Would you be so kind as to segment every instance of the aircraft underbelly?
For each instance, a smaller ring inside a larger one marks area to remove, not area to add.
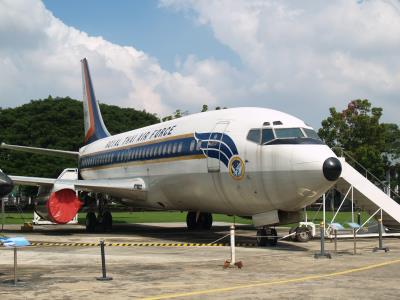
[[[204,211],[229,214],[244,215],[248,215],[273,209],[264,199],[260,199],[254,192],[251,186],[253,182],[246,177],[241,180],[235,180],[226,172],[208,173],[206,169],[205,160],[198,160],[184,163],[170,163],[164,166],[159,165],[110,169],[86,171],[82,172],[82,176],[86,179],[101,178],[130,178],[140,177],[145,180],[148,190],[148,194],[145,201],[132,198],[129,192],[118,196],[125,199],[125,204],[137,207],[159,209]],[[249,173],[249,179],[254,175]],[[170,174],[173,169],[175,174]],[[193,174],[193,170],[198,171]]]

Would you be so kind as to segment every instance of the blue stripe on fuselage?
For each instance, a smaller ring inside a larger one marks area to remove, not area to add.
[[[94,153],[80,158],[79,163],[79,168],[82,169],[125,163],[144,161],[154,160],[168,158],[180,157],[196,155],[204,153],[197,146],[196,140],[192,137],[187,137],[185,138],[176,139],[149,144],[133,146],[128,148],[121,149],[117,149],[100,153]]]

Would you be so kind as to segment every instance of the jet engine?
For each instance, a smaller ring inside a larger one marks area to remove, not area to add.
[[[82,203],[73,188],[73,185],[63,180],[73,180],[77,179],[77,169],[66,169],[61,174],[54,185],[43,185],[39,187],[38,194],[35,203],[35,211],[41,218],[58,224],[66,224],[72,220],[78,212],[82,205]]]
[[[37,202],[35,208],[36,213],[42,218],[53,222],[59,224],[65,224],[72,220],[80,209],[82,205],[74,190],[65,188],[57,191],[56,192],[52,191],[45,201],[42,196]]]

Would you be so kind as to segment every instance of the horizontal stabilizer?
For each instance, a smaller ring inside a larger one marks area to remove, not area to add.
[[[79,152],[60,150],[41,148],[24,146],[5,144],[7,143],[1,143],[1,144],[0,148],[31,153],[38,154],[49,155],[61,157],[65,157],[77,159],[79,158]]]

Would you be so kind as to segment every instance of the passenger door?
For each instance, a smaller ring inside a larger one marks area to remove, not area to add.
[[[218,121],[210,134],[209,139],[207,145],[207,164],[208,172],[220,172],[220,168],[221,160],[220,162],[221,152],[220,153],[221,145],[221,141],[228,125],[229,125],[229,121]]]

